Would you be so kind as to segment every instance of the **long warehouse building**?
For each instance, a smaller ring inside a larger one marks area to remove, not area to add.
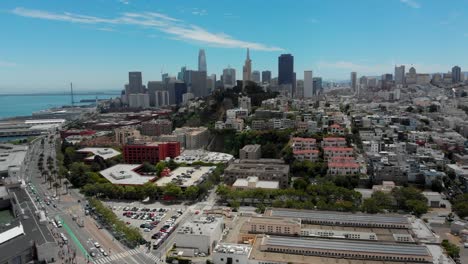
[[[356,259],[376,261],[414,262],[432,262],[432,257],[428,250],[425,246],[418,245],[398,244],[387,244],[372,242],[361,242],[327,239],[306,239],[271,236],[261,236],[256,239],[260,239],[260,251],[287,254],[336,258]]]
[[[411,226],[407,217],[399,215],[376,215],[357,213],[346,213],[326,211],[305,210],[283,209],[271,208],[265,211],[265,216],[292,218],[299,218],[305,224],[315,224],[324,225],[341,226],[364,227],[384,228],[407,229]]]

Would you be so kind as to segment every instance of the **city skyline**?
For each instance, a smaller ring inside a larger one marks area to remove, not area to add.
[[[176,1],[169,3],[154,1],[124,1],[100,2],[96,5],[68,2],[57,4],[46,1],[39,4],[32,1],[6,1],[0,8],[3,33],[9,37],[0,51],[0,74],[2,78],[0,93],[17,92],[65,91],[72,80],[77,90],[121,90],[126,82],[126,74],[131,71],[142,71],[144,83],[160,80],[162,71],[174,77],[183,65],[194,71],[198,66],[197,54],[200,49],[205,49],[209,74],[219,75],[229,65],[241,74],[247,48],[251,49],[252,71],[271,71],[271,78],[278,77],[277,60],[282,53],[294,55],[294,68],[298,79],[303,79],[303,72],[309,69],[324,80],[349,80],[349,72],[356,71],[358,76],[373,76],[394,72],[394,65],[405,65],[407,70],[413,66],[420,72],[431,73],[439,72],[446,73],[456,65],[460,66],[462,73],[468,66],[461,60],[468,37],[468,32],[463,32],[463,25],[468,21],[459,10],[468,4],[458,0],[450,8],[437,1],[408,1],[396,0],[379,2],[362,0],[350,2],[315,2],[301,1],[294,5],[279,5],[263,13],[263,3],[257,0],[250,4],[248,10],[243,10],[242,5],[232,6],[202,1],[195,4]],[[433,37],[449,33],[452,40],[448,43],[443,38]],[[278,21],[277,17],[287,13],[285,20]]]

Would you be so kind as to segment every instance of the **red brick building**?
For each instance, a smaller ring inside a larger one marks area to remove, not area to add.
[[[154,164],[169,157],[174,158],[180,155],[180,142],[158,142],[156,143],[142,144],[124,145],[123,149],[124,161],[131,164],[139,164],[147,162]]]

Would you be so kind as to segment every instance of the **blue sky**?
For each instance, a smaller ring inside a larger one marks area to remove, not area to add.
[[[314,70],[314,76],[321,76],[325,79],[343,80],[349,78],[349,72],[355,70],[360,75],[376,75],[393,71],[393,64],[414,65],[418,72],[448,72],[453,65],[460,65],[464,71],[468,68],[468,0],[458,0],[244,0],[240,1],[210,0],[189,1],[185,0],[44,0],[40,1],[4,0],[0,2],[0,93],[54,91],[67,88],[71,80],[77,90],[98,90],[121,89],[127,81],[127,71],[143,71],[144,82],[161,79],[161,70],[175,76],[182,65],[196,70],[198,49],[203,47],[206,51],[208,72],[218,74],[229,65],[235,68],[240,79],[246,48],[250,46],[253,70],[271,70],[276,77],[277,71],[277,57],[282,53],[292,53],[295,58],[295,68],[298,78],[302,78],[304,70]]]

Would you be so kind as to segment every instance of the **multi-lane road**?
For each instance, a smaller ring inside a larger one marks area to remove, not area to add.
[[[152,263],[156,263],[160,260],[154,254],[146,253],[143,248],[129,249],[124,246],[114,239],[110,233],[104,229],[99,229],[94,219],[89,216],[85,216],[83,203],[84,205],[85,198],[76,190],[70,188],[67,194],[64,188],[59,188],[58,194],[55,194],[55,188],[50,189],[50,184],[44,180],[37,166],[40,154],[44,153],[44,161],[49,156],[53,158],[55,163],[56,154],[55,149],[55,135],[51,134],[54,138],[49,142],[49,137],[45,137],[44,145],[41,144],[41,140],[39,139],[31,143],[25,164],[24,171],[25,179],[33,187],[28,189],[29,192],[39,209],[43,207],[50,222],[49,227],[52,232],[58,241],[61,242],[60,233],[63,233],[68,239],[68,245],[62,247],[65,255],[64,259],[75,256],[75,263],[125,263],[129,264]],[[57,217],[61,219],[63,226],[58,228],[51,222]],[[95,245],[96,241],[100,246],[98,250]],[[107,254],[100,253],[101,247]],[[45,200],[49,201],[48,205]]]

